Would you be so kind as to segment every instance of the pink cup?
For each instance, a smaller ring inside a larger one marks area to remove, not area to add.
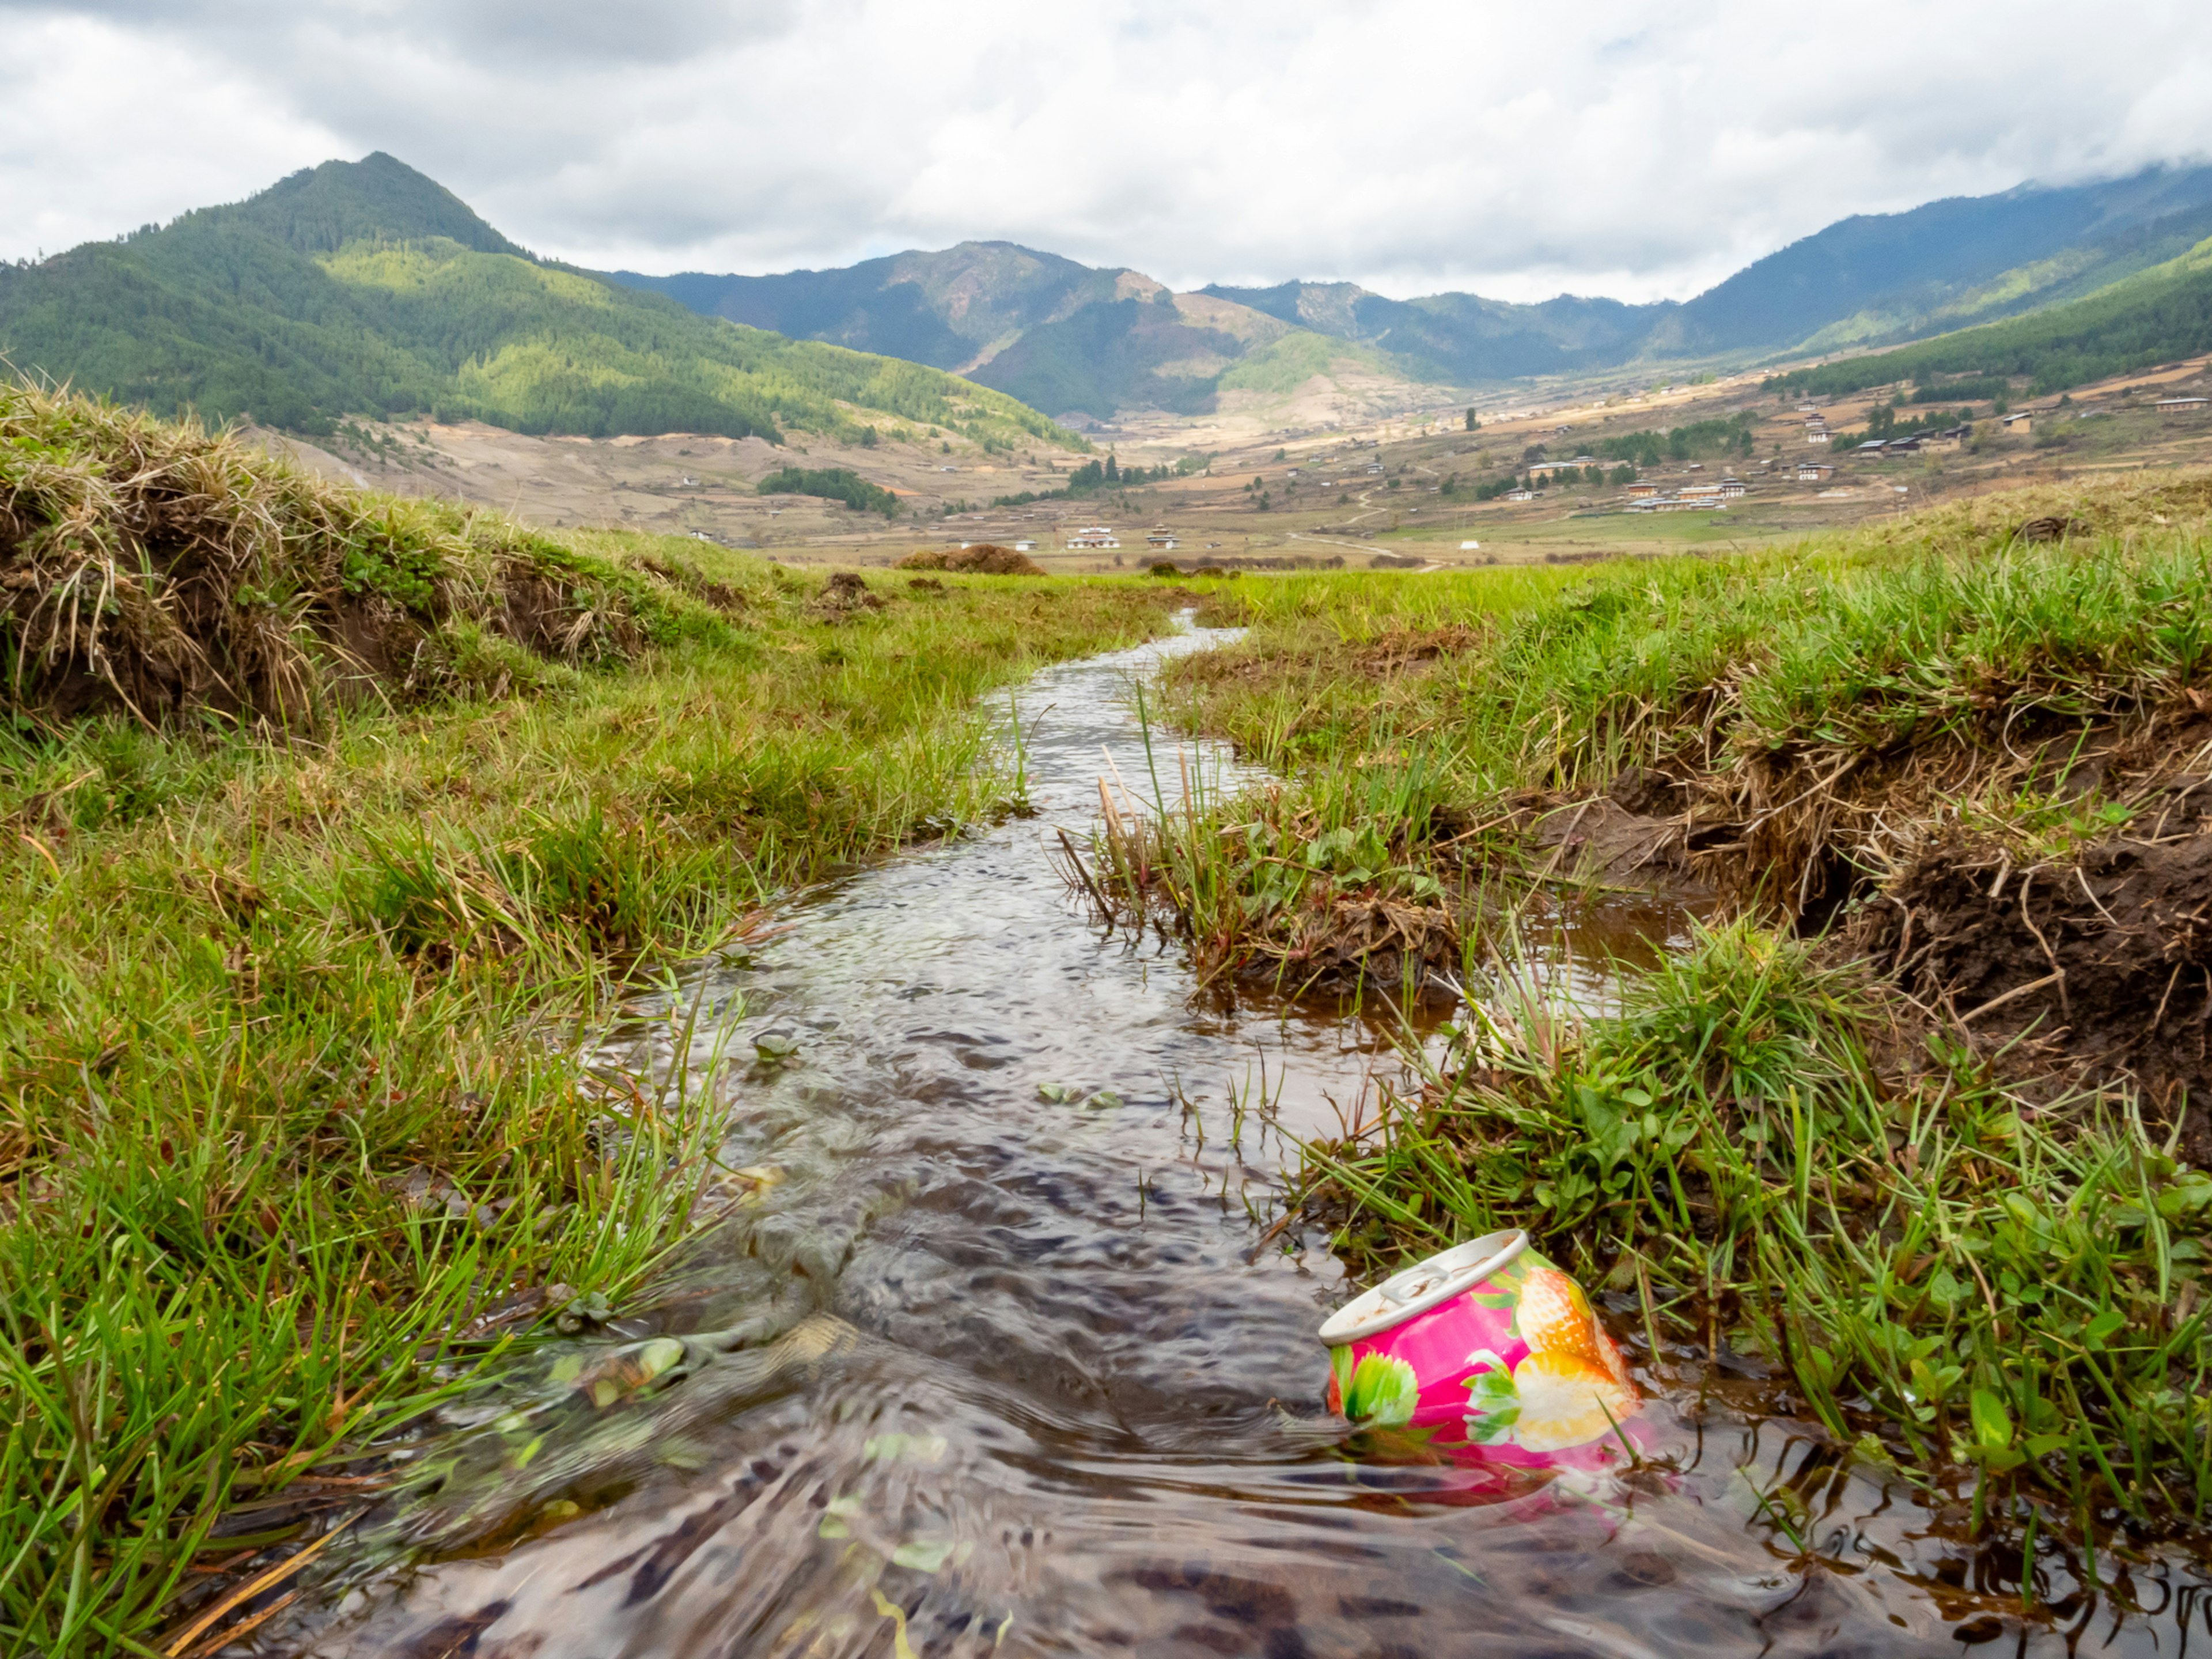
[[[1622,1461],[1640,1400],[1620,1354],[1576,1282],[1530,1248],[1525,1231],[1489,1234],[1429,1258],[1370,1289],[1330,1317],[1319,1332],[1331,1351],[1330,1407],[1361,1427],[1411,1429],[1437,1448],[1528,1468],[1596,1467]]]

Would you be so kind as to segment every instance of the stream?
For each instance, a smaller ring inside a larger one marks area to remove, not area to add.
[[[2202,1621],[2203,1578],[2180,1561],[2101,1559],[2100,1589],[2053,1547],[2035,1564],[2037,1613],[2022,1621],[2019,1553],[1968,1544],[1963,1511],[1838,1449],[1814,1425],[1759,1415],[1750,1361],[1705,1376],[1697,1349],[1654,1378],[1633,1316],[1613,1322],[1650,1397],[1648,1462],[1620,1474],[1547,1475],[1374,1460],[1322,1404],[1328,1366],[1315,1328],[1354,1291],[1316,1231],[1262,1239],[1297,1140],[1351,1121],[1376,1076],[1397,1074],[1392,1027],[1360,1012],[1200,988],[1173,943],[1101,927],[1054,864],[1059,828],[1083,845],[1096,814],[1103,747],[1139,799],[1155,793],[1127,685],[1206,635],[1192,634],[1042,672],[1019,692],[1028,790],[1036,811],[848,877],[795,903],[748,956],[697,970],[679,1000],[710,1012],[688,1030],[647,1006],[608,1037],[609,1062],[656,1077],[732,1051],[714,1085],[730,1117],[731,1208],[612,1328],[551,1344],[416,1449],[442,1483],[362,1522],[363,1558],[270,1652],[499,1659],[872,1655],[1597,1656],[1943,1653],[1990,1641],[2015,1651],[2180,1654]],[[577,1389],[626,1344],[737,1328],[744,1340],[659,1386],[594,1405]],[[1624,921],[1595,916],[1574,955],[1588,963]],[[1162,797],[1176,800],[1181,773],[1170,748],[1157,766]],[[1199,748],[1208,779],[1240,776],[1224,752]]]

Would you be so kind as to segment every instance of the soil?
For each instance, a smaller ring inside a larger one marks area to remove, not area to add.
[[[2202,825],[2212,809],[2212,784],[2200,778],[2175,788],[2175,814],[2190,819],[2186,832],[2150,840],[2117,836],[2094,847],[2076,863],[2017,871],[1969,837],[1957,834],[1932,843],[1840,934],[1838,942],[1921,1002],[1968,1030],[1984,1053],[2005,1052],[2008,1067],[2044,1072],[2070,1084],[2131,1081],[2142,1088],[2147,1111],[2166,1122],[2183,1121],[2183,1149],[2193,1163],[2212,1163],[2212,833]]]
[[[1693,835],[1685,814],[1667,810],[1684,798],[1683,787],[1656,773],[1631,770],[1623,774],[1609,795],[1575,799],[1532,791],[1510,801],[1508,816],[1488,825],[1461,822],[1458,815],[1440,815],[1434,827],[1443,838],[1489,826],[1507,830],[1520,836],[1528,868],[1540,877],[1648,893],[1664,902],[1696,908],[1709,904],[1717,895],[1693,854]]]
[[[2158,776],[2212,738],[2204,711],[2191,707],[2098,735],[2077,748],[2066,792],[2125,799],[2134,809],[2128,823],[2067,860],[2021,867],[1995,838],[1960,828],[1941,811],[1948,792],[1932,785],[1972,766],[1968,757],[1926,754],[1908,763],[1875,764],[1770,863],[1735,810],[1715,815],[1711,779],[1634,768],[1619,775],[1607,795],[1577,800],[1534,793],[1510,804],[1528,868],[1541,877],[1638,889],[1692,907],[1717,897],[1761,908],[1788,901],[1802,932],[1832,932],[1826,951],[1837,961],[1861,961],[1910,999],[1929,1025],[1966,1042],[2033,1095],[2123,1083],[2140,1090],[2148,1117],[2181,1128],[2180,1151],[2193,1162],[2212,1167],[2212,775]],[[1910,841],[1888,845],[1888,874],[1879,882],[1862,866],[1875,849],[1861,818],[1887,805]]]
[[[848,620],[860,612],[884,610],[886,601],[870,590],[863,578],[849,570],[832,573],[808,609],[817,619],[833,623]]]
[[[1365,982],[1391,989],[1412,981],[1425,984],[1431,975],[1458,964],[1460,927],[1450,912],[1439,907],[1406,903],[1374,894],[1332,894],[1325,903],[1312,905],[1292,919],[1285,938],[1270,944],[1249,976],[1321,988],[1347,988]]]
[[[1047,572],[1024,554],[1001,545],[987,543],[953,550],[921,550],[897,562],[897,568],[939,570],[965,574],[1042,575]]]

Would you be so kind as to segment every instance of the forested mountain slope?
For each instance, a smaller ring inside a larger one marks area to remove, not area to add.
[[[1635,365],[1758,359],[1846,344],[1903,341],[2075,299],[2181,253],[2212,231],[2212,167],[2154,167],[2121,179],[1936,201],[1903,213],[1849,217],[1759,260],[1691,301],[1638,304],[1571,295],[1522,305],[1455,291],[1399,301],[1347,283],[1288,282],[1262,288],[1212,285],[1167,301],[1160,284],[1135,270],[1097,269],[1006,242],[969,242],[938,252],[909,252],[842,268],[765,276],[616,275],[715,315],[955,368],[1048,410],[1099,416],[1136,406],[1196,412],[1243,380],[1279,380],[1285,356],[1417,382],[1469,386]],[[1358,349],[1333,356],[1308,341],[1285,349],[1260,319]]]
[[[666,295],[703,312],[789,334],[896,354],[951,369],[1051,414],[1106,419],[1119,410],[1142,408],[1194,414],[1216,407],[1220,392],[1280,380],[1279,344],[1300,327],[1208,294],[1178,295],[1135,270],[1095,268],[1006,242],[967,242],[938,252],[909,252],[835,270],[756,276],[688,274],[658,278],[617,271],[614,279]],[[1408,380],[1424,374],[1352,344],[1331,345],[1313,331],[1291,356],[1325,379],[1339,360],[1362,372]]]
[[[1899,214],[1853,216],[1769,255],[1681,306],[1673,347],[1699,351],[1769,351],[1879,337],[1907,337],[2073,295],[2084,275],[2107,283],[2157,259],[2174,257],[2212,230],[2212,166],[2184,169],[2153,168],[2122,179],[2056,188],[2030,185],[1990,197],[1946,198]]]
[[[1778,377],[1780,387],[1832,396],[1905,380],[1932,387],[1951,376],[2027,378],[2034,392],[2056,392],[2118,374],[2212,351],[2212,238],[2184,255],[2112,284],[2087,297],[2025,316],[1965,330],[1897,349],[1857,356]]]
[[[593,434],[686,430],[775,438],[787,425],[854,436],[870,414],[955,428],[987,441],[1072,441],[1033,410],[936,369],[703,318],[679,303],[526,254],[437,184],[386,155],[299,173],[245,203],[196,211],[114,242],[90,243],[33,265],[0,266],[0,349],[16,368],[172,414],[189,407],[215,419],[248,415],[268,424],[314,433],[344,414],[427,411],[532,432]]]
[[[666,295],[700,312],[795,337],[814,338],[954,370],[968,367],[1030,328],[1061,319],[1090,303],[1115,299],[1119,271],[1098,269],[1009,243],[970,241],[936,252],[911,252],[828,270],[799,270],[769,276],[686,274],[653,277],[624,270],[610,273],[617,282]]]

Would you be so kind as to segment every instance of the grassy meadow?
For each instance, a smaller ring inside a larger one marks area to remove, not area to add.
[[[986,695],[1039,666],[1157,632],[1175,591],[1148,579],[808,576],[693,540],[528,531],[493,515],[330,488],[198,429],[20,390],[0,394],[0,1652],[194,1654],[228,1638],[228,1576],[360,1496],[393,1437],[546,1322],[602,1321],[717,1206],[740,1199],[695,1089],[592,1074],[582,1044],[629,992],[745,937],[775,896],[1005,807]],[[1170,665],[1147,715],[1230,738],[1285,780],[1273,789],[1109,820],[1089,862],[1110,899],[1177,920],[1206,973],[1400,986],[1449,969],[1484,992],[1445,1052],[1349,1139],[1308,1147],[1297,1201],[1363,1272],[1501,1224],[1527,1225],[1606,1297],[1656,1378],[1754,1364],[1843,1443],[1971,1496],[1973,1524],[2045,1526],[2084,1544],[2201,1520],[2212,1488],[2205,1270],[2212,1185],[2187,1154],[2194,1107],[2081,1064],[1868,969],[1850,928],[1931,858],[2045,892],[2147,826],[2212,714],[2212,479],[1995,497],[1757,553],[1460,571],[1212,580],[1208,620],[1243,623],[1242,641]],[[1672,841],[1639,882],[1696,876],[1723,915],[1600,1016],[1545,1000],[1516,953],[1510,916],[1531,890],[1632,884],[1576,844],[1584,813]],[[2185,929],[2168,941],[2176,975],[2203,954]]]
[[[2128,488],[2015,493],[1747,556],[1430,575],[1350,572],[1222,585],[1213,617],[1249,628],[1238,644],[1173,664],[1160,697],[1170,719],[1233,740],[1288,782],[1100,838],[1099,872],[1125,903],[1173,911],[1209,968],[1294,986],[1342,974],[1357,945],[1386,991],[1443,967],[1479,988],[1468,1030],[1355,1139],[1310,1147],[1298,1200],[1362,1272],[1376,1273],[1497,1226],[1522,1225],[1609,1296],[1655,1376],[1691,1378],[1727,1355],[1748,1356],[1845,1445],[1971,1495],[1971,1521],[2055,1528],[2089,1542],[2203,1518],[2212,1495],[2212,1339],[2200,1301],[2212,1219],[2212,1182],[2181,1153],[2203,1118],[2185,1096],[2148,1102],[2124,1073],[2074,1063],[2056,1007],[2021,1031],[1941,997],[1933,1006],[1868,970],[1851,930],[1900,872],[1939,863],[1995,894],[2012,871],[2020,908],[2126,848],[2185,842],[2191,822],[2159,806],[2197,775],[2212,656],[2212,477]],[[1720,896],[1687,954],[1621,981],[1622,1011],[1602,1016],[1547,1000],[1510,918],[1533,886],[1600,892],[1693,877]],[[1627,877],[1576,848],[1575,825],[1619,822],[1627,818],[1669,855]],[[2151,964],[2170,988],[2203,954],[2185,927]]]
[[[951,577],[831,590],[759,559],[678,539],[538,533],[437,503],[391,501],[314,483],[225,441],[81,401],[0,393],[0,542],[9,710],[0,740],[0,1653],[187,1652],[204,1638],[178,1628],[255,1550],[307,1534],[315,1513],[358,1489],[347,1458],[394,1434],[547,1316],[603,1317],[696,1222],[718,1136],[687,1097],[587,1075],[579,1042],[629,988],[743,935],[769,897],[998,811],[1008,791],[978,699],[1048,660],[1133,642],[1161,625],[1157,584]]]

